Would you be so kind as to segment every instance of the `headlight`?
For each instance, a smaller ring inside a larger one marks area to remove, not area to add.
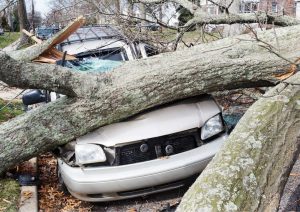
[[[104,162],[106,161],[106,157],[104,152],[102,148],[100,146],[92,144],[77,144],[75,147],[75,152],[76,164],[78,165],[94,163],[100,162]]]
[[[224,126],[221,118],[220,115],[217,115],[207,121],[201,129],[201,139],[204,140],[205,140],[223,131],[224,130]]]

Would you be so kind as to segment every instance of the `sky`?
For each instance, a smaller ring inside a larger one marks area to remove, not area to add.
[[[35,0],[35,9],[40,12],[41,12],[42,16],[45,17],[45,16],[50,10],[49,5],[48,7],[50,0]]]

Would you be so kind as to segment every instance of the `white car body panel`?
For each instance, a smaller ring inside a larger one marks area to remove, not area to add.
[[[88,143],[101,144],[105,146],[110,147],[125,143],[134,142],[142,140],[166,135],[201,127],[208,119],[221,112],[220,108],[217,105],[211,98],[202,98],[200,99],[194,99],[193,101],[183,102],[145,113],[127,121],[113,124],[102,127],[77,139],[76,141],[81,144]]]
[[[59,171],[65,184],[72,195],[84,201],[110,201],[134,197],[176,188],[181,185],[176,184],[164,187],[158,187],[157,186],[179,181],[199,173],[203,170],[225,141],[228,133],[224,132],[212,140],[202,145],[190,150],[164,158],[160,158],[147,161],[115,166],[105,165],[98,165],[94,167],[72,167],[59,158],[58,163]],[[95,131],[77,139],[76,143],[81,144],[98,144],[110,147],[122,146],[150,138],[158,137],[201,127],[205,124],[205,122],[222,111],[210,96],[204,96],[190,99],[166,106],[158,108],[149,112],[145,112],[126,121],[109,125],[102,127]],[[158,188],[148,190],[146,188],[157,187]],[[126,192],[125,196],[122,192]]]
[[[129,60],[133,60],[134,58],[130,49],[129,45],[128,45],[123,41],[122,41],[115,39],[105,39],[101,40],[89,40],[82,42],[76,42],[65,45],[62,46],[62,50],[63,52],[67,51],[69,53],[67,54],[76,55],[85,52],[100,49],[120,48],[124,48],[128,57]]]
[[[224,134],[208,144],[199,147],[189,151],[173,155],[166,158],[120,166],[77,168],[71,167],[61,160],[59,158],[58,162],[59,168],[64,182],[72,195],[82,200],[89,201],[108,201],[121,199],[132,198],[132,196],[119,196],[116,192],[131,191],[136,189],[147,188],[153,186],[160,185],[180,180],[198,173],[202,171],[221,147],[228,136]],[[103,194],[101,198],[90,197],[86,194]]]

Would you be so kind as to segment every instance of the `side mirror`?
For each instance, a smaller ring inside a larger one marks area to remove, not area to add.
[[[23,95],[22,100],[24,105],[31,105],[43,102],[46,102],[46,95],[44,94],[39,90],[33,90],[28,92]]]

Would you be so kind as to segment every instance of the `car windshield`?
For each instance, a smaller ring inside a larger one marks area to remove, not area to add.
[[[106,72],[111,70],[123,64],[124,63],[120,61],[106,60],[93,57],[89,57],[87,58],[83,58],[78,60],[72,61],[66,61],[66,62],[65,66],[70,68],[76,71],[89,72]]]

